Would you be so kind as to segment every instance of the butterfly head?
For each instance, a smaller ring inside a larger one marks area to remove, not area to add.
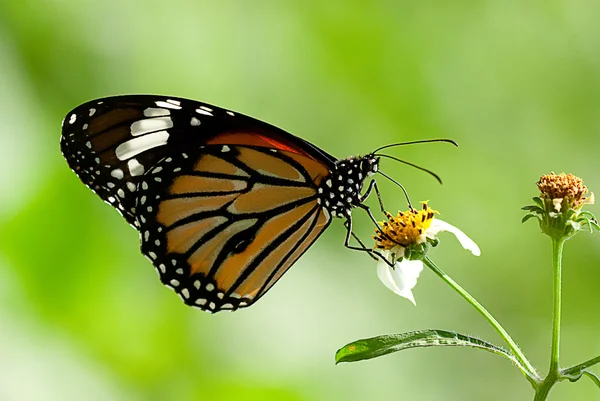
[[[379,169],[379,165],[380,157],[376,156],[373,154],[368,154],[358,158],[360,160],[359,167],[363,173],[364,177],[370,177],[377,173]]]

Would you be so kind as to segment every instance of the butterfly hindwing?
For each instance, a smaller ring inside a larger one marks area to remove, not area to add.
[[[202,145],[198,150],[192,149],[165,157],[143,176],[139,184],[135,208],[139,225],[143,252],[154,264],[164,284],[174,289],[187,304],[214,312],[223,309],[234,309],[250,305],[261,297],[287,270],[318,237],[329,224],[330,218],[319,204],[316,189],[328,170],[308,157],[289,151],[242,145]]]

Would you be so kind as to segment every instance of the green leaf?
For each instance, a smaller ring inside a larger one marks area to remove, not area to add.
[[[545,210],[537,206],[531,205],[527,206],[525,206],[520,209],[523,210],[529,211],[534,213],[538,213],[542,214],[544,211]]]
[[[592,213],[588,211],[583,211],[579,213],[579,216],[585,216],[591,219],[592,220],[596,220],[595,215]]]
[[[477,338],[450,331],[431,329],[391,335],[384,335],[366,339],[359,340],[346,345],[336,352],[335,360],[336,364],[342,362],[352,362],[374,358],[411,348],[419,348],[437,346],[457,346],[470,347],[480,349],[507,357],[514,363],[524,372],[526,371],[511,353],[500,347]]]
[[[580,364],[567,368],[566,368],[561,371],[561,376],[567,379],[572,382],[579,380],[583,374],[594,375],[586,369],[597,364],[600,363],[600,356],[598,356]]]
[[[532,199],[536,204],[537,205],[542,209],[544,209],[545,206],[543,200],[539,197],[533,197]]]
[[[600,377],[599,377],[595,374],[592,372],[585,370],[582,373],[589,377],[600,389]]]
[[[536,214],[532,213],[528,213],[523,217],[521,222],[524,223],[530,219],[533,218],[538,218],[536,219],[540,220],[540,217]]]

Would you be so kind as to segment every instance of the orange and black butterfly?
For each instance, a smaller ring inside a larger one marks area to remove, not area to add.
[[[142,251],[153,263],[163,283],[177,292],[186,304],[208,311],[233,310],[251,305],[267,292],[324,231],[335,216],[345,219],[347,230],[345,246],[374,253],[363,245],[355,247],[349,244],[352,233],[352,208],[360,207],[370,212],[364,202],[376,185],[373,179],[363,192],[364,181],[378,172],[379,156],[375,153],[339,160],[313,145],[276,127],[241,114],[192,100],[154,95],[127,95],[94,100],[77,107],[66,116],[62,127],[61,150],[70,167],[86,186],[119,211],[128,222],[139,231]]]

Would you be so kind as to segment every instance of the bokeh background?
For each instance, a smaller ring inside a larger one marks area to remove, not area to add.
[[[334,365],[334,351],[349,341],[370,336],[428,328],[452,329],[501,343],[484,320],[430,272],[424,272],[415,291],[417,307],[387,291],[376,278],[375,265],[367,256],[344,249],[342,223],[337,221],[266,297],[249,309],[212,316],[184,306],[172,292],[162,287],[149,263],[139,254],[137,233],[77,180],[61,157],[58,144],[62,117],[77,105],[93,98],[125,93],[155,93],[199,99],[266,120],[308,140],[339,157],[360,154],[392,142],[443,137],[456,139],[461,148],[438,144],[398,148],[389,153],[435,170],[444,180],[443,187],[420,171],[386,160],[381,168],[404,184],[415,201],[429,199],[446,220],[462,228],[482,247],[482,257],[472,257],[447,233],[430,256],[495,314],[543,373],[548,367],[551,323],[551,247],[534,222],[522,225],[520,207],[529,203],[539,176],[550,171],[575,173],[599,193],[600,103],[600,2],[593,0],[505,1],[231,1],[179,0],[29,1],[0,1],[0,400],[186,401],[197,400],[531,400],[532,390],[516,368],[500,357],[472,350],[448,349],[413,350],[362,363]],[[581,235],[569,242],[565,251],[563,365],[579,363],[600,353],[598,308],[600,275],[599,235]],[[549,400],[591,400],[598,395],[591,381],[556,386]],[[380,180],[384,199],[390,211],[405,206],[399,189]],[[368,239],[373,227],[359,215],[358,232]]]

